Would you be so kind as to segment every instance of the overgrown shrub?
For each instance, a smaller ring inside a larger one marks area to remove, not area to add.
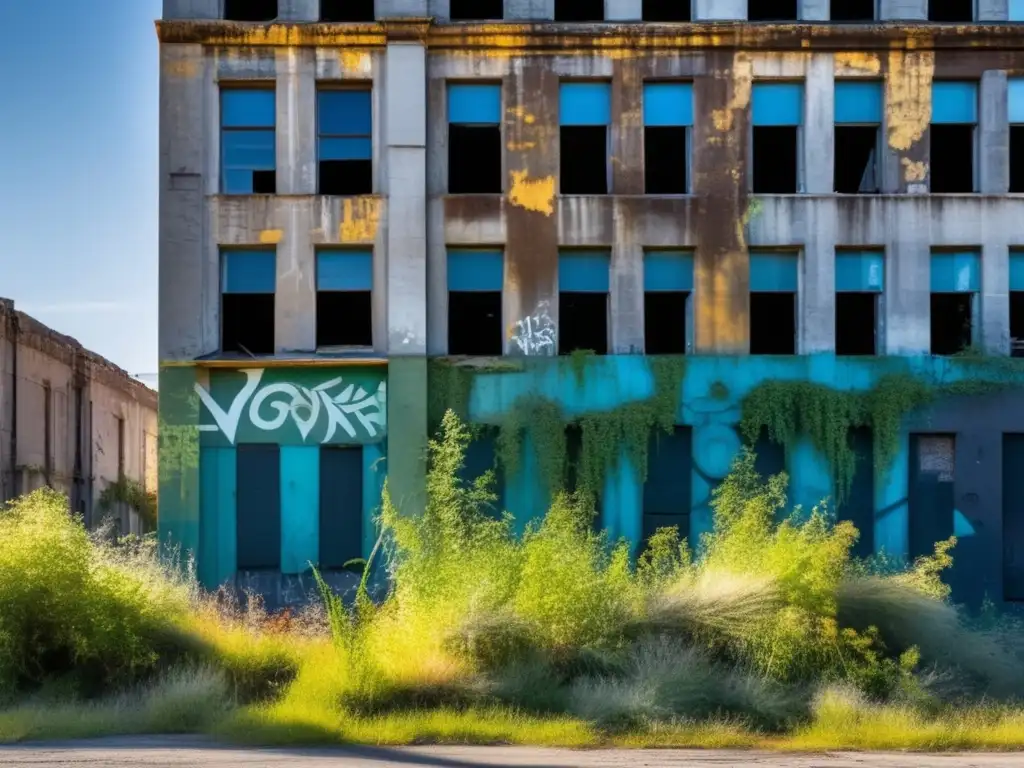
[[[85,693],[132,682],[156,669],[171,626],[187,617],[191,603],[190,587],[153,559],[93,542],[79,520],[71,517],[65,496],[44,488],[11,503],[0,512],[0,689],[10,693],[38,686],[50,677],[72,676]]]

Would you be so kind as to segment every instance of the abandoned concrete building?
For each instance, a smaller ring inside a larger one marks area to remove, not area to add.
[[[108,506],[100,503],[105,489],[125,477],[154,493],[157,488],[157,393],[104,358],[83,348],[76,340],[55,331],[15,308],[14,301],[0,298],[0,501],[8,501],[47,485],[67,495],[72,509],[92,528],[111,515],[122,533],[141,533],[146,524],[137,511],[115,497]]]
[[[596,494],[598,524],[639,552],[654,529],[674,525],[693,542],[713,525],[712,493],[747,443],[762,474],[788,473],[790,503],[808,508],[822,500],[861,531],[855,553],[910,559],[957,535],[950,581],[958,600],[1024,601],[1024,482],[1024,370],[1013,357],[1024,352],[1024,42],[1022,0],[165,0],[161,22],[160,179],[161,533],[195,552],[204,584],[240,583],[291,600],[313,562],[332,575],[372,551],[384,477],[395,503],[412,515],[424,504],[425,443],[448,407],[478,427],[467,457],[466,477],[495,467],[497,503],[518,530],[541,515],[558,489],[586,487]]]

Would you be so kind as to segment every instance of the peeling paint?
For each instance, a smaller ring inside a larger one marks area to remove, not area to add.
[[[535,116],[527,111],[525,107],[521,106],[508,108],[508,114],[520,120],[528,125],[534,124],[536,120]]]
[[[341,69],[344,73],[351,74],[369,74],[371,71],[371,56],[369,52],[365,51],[355,50],[348,48],[342,48],[337,51]]]
[[[909,158],[905,157],[900,160],[904,170],[904,178],[907,183],[914,183],[926,181],[928,174],[929,167],[927,163],[923,161],[913,161]]]
[[[840,76],[854,74],[880,75],[881,71],[881,61],[878,55],[873,53],[853,52],[846,51],[834,53],[834,73]]]
[[[279,229],[267,229],[261,231],[259,235],[259,242],[262,244],[277,244],[282,241],[284,234],[283,230]]]
[[[935,67],[935,51],[893,51],[889,53],[886,83],[886,109],[888,144],[895,151],[907,151],[922,138],[931,120],[931,90]]]
[[[733,78],[733,94],[725,109],[717,109],[712,111],[712,118],[716,131],[725,132],[731,131],[734,123],[734,113],[738,110],[744,110],[749,106],[751,97],[753,78],[753,62],[746,54],[737,54],[734,59]]]
[[[512,141],[507,142],[507,148],[510,152],[525,151],[531,150],[537,147],[536,142],[530,141],[522,141],[520,142]]]
[[[381,201],[376,197],[344,198],[341,208],[341,218],[339,228],[339,242],[344,243],[362,243],[373,242],[376,238],[379,226]]]
[[[529,179],[527,171],[511,171],[512,187],[509,193],[509,200],[513,205],[549,216],[554,214],[555,178],[550,176],[535,180]]]

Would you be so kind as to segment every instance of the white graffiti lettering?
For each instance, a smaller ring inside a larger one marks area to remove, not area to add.
[[[541,300],[534,313],[522,320],[517,321],[511,335],[512,340],[524,355],[532,355],[549,354],[554,350],[555,342],[555,325],[549,314],[549,303]]]
[[[339,428],[352,439],[357,438],[359,424],[371,439],[386,428],[386,383],[381,381],[374,394],[370,394],[363,388],[351,383],[334,396],[330,392],[344,385],[343,377],[337,377],[311,388],[287,382],[278,382],[259,387],[265,369],[247,369],[242,371],[247,377],[246,383],[225,411],[199,383],[195,384],[195,391],[212,416],[215,424],[201,426],[200,431],[220,431],[231,444],[235,443],[239,424],[248,404],[248,418],[253,427],[262,431],[273,431],[283,428],[290,416],[304,443],[324,414],[326,417],[325,433],[321,441],[324,445],[333,439]]]

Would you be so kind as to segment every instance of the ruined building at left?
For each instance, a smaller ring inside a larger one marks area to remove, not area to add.
[[[72,509],[92,528],[111,516],[121,533],[139,533],[152,528],[156,520],[146,520],[148,509],[141,512],[123,501],[125,494],[105,492],[112,486],[127,487],[123,480],[133,481],[133,487],[154,492],[157,482],[157,393],[106,359],[86,349],[74,339],[57,332],[16,308],[12,300],[0,298],[0,501],[7,501],[47,485],[67,495]]]

